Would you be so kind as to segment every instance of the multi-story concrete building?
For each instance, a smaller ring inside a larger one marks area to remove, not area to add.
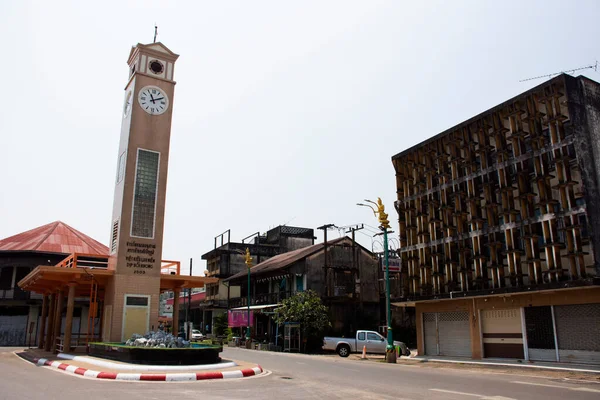
[[[474,357],[509,357],[530,360],[552,360],[600,363],[600,160],[600,84],[584,77],[574,77],[563,74],[394,156],[392,160],[396,172],[400,249],[403,283],[402,294],[395,305],[416,307],[418,354]]]

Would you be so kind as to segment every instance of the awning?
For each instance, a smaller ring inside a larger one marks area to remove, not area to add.
[[[101,287],[107,286],[108,281],[114,276],[114,271],[105,269],[94,269],[90,271],[86,268],[66,268],[50,266],[38,266],[19,282],[18,285],[21,289],[38,293],[43,294],[55,291],[72,282],[77,284],[75,294],[76,297],[87,297],[90,293],[90,286],[94,280]]]
[[[259,310],[268,308],[272,308],[280,306],[282,304],[272,304],[268,305],[258,305],[250,306],[249,309],[252,310]],[[231,309],[231,311],[238,310],[248,310],[248,307],[246,306],[241,306],[243,307],[239,307]]]
[[[100,288],[105,288],[110,280],[115,275],[115,271],[104,268],[92,268],[79,267],[73,268],[50,266],[38,266],[19,282],[18,285],[23,290],[36,292],[42,294],[53,292],[62,288],[69,283],[76,283],[75,297],[85,297],[89,296],[91,283],[95,281]],[[218,278],[199,276],[160,274],[160,291],[188,288],[199,288],[203,287],[208,283],[218,283]]]

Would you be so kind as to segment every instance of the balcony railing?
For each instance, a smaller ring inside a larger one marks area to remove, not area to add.
[[[288,298],[293,294],[289,291],[272,293],[263,294],[259,294],[250,297],[251,305],[264,305],[277,304],[284,300],[284,299]],[[237,298],[231,298],[229,302],[229,307],[232,308],[247,306],[247,297],[239,297]]]
[[[73,253],[56,265],[56,267],[66,268],[89,267],[106,269],[108,266],[108,256],[100,256],[92,254]]]
[[[92,267],[95,268],[108,269],[108,257],[91,254],[73,253],[67,257],[56,265],[56,267],[67,268],[73,268],[84,267],[88,268]],[[165,260],[161,260],[161,274],[172,275],[180,275],[180,261]]]

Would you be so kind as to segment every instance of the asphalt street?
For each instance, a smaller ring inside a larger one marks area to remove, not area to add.
[[[296,399],[346,399],[350,398],[405,399],[484,399],[492,400],[555,399],[600,399],[600,384],[572,379],[567,380],[552,374],[529,375],[527,371],[505,372],[456,368],[436,368],[425,366],[390,365],[383,363],[345,359],[334,356],[313,356],[252,351],[225,347],[222,357],[258,363],[269,372],[263,376],[232,380],[219,380],[181,383],[169,382],[118,382],[84,378],[43,367],[37,367],[13,355],[14,348],[0,348],[0,399],[60,399],[64,400],[125,399],[166,399],[197,398],[204,395],[208,399],[255,399],[278,398],[287,400]]]

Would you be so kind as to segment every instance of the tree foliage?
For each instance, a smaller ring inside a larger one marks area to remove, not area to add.
[[[226,329],[227,331],[228,325],[228,316],[227,312],[214,316],[213,327],[212,331],[215,336],[221,336],[227,334]]]
[[[331,326],[328,314],[328,308],[322,304],[321,300],[317,293],[311,290],[298,292],[293,296],[282,301],[282,305],[275,310],[276,312],[275,320],[278,324],[282,324],[286,322],[295,322],[299,323],[303,338],[310,340],[318,336],[327,328]]]

